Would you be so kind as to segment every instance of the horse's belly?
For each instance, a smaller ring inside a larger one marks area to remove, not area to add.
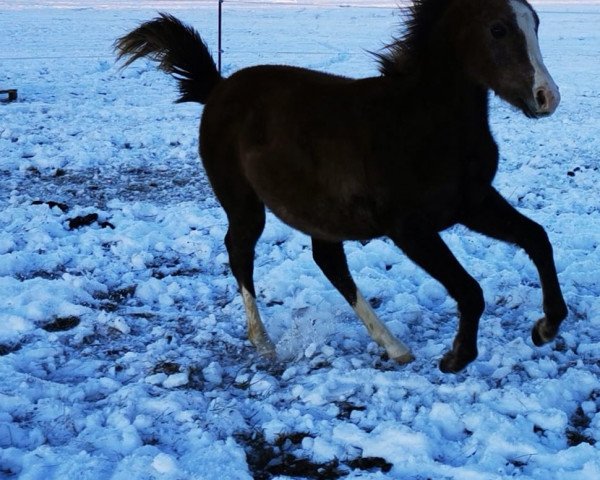
[[[330,197],[322,194],[304,195],[301,201],[283,195],[277,198],[272,195],[266,194],[261,196],[266,205],[277,217],[290,226],[311,236],[325,240],[336,241],[355,239],[366,239],[382,235],[372,208],[359,198],[355,198],[348,201],[343,201],[339,199]]]
[[[373,223],[373,221],[361,212],[351,213],[353,212],[337,212],[333,209],[321,210],[321,212],[313,211],[310,215],[303,212],[294,211],[280,205],[276,205],[272,207],[267,204],[270,210],[280,219],[285,223],[298,230],[310,236],[331,241],[341,241],[355,239],[367,239],[381,235],[380,231]]]
[[[246,155],[243,160],[244,173],[254,190],[269,209],[285,223],[309,235],[328,240],[362,239],[380,235],[373,198],[368,193],[364,178],[358,169],[357,161],[347,155],[343,156],[327,155],[307,156],[299,148],[288,149],[260,150]]]

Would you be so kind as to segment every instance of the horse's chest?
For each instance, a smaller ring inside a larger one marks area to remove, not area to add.
[[[409,207],[408,212],[419,212],[419,216],[426,218],[431,225],[441,230],[457,222],[463,212],[472,204],[477,202],[493,181],[497,168],[497,150],[494,144],[486,144],[484,148],[475,149],[473,145],[467,145],[463,148],[457,147],[448,150],[453,153],[447,153],[442,163],[437,160],[430,162],[416,162],[412,169],[413,174],[410,185],[403,199]]]

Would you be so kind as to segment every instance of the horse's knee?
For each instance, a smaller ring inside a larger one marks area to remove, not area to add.
[[[534,239],[541,243],[546,244],[550,244],[549,238],[546,231],[544,227],[532,220],[531,228],[532,232],[531,234]]]
[[[531,221],[527,229],[524,233],[522,243],[525,249],[532,258],[540,254],[545,256],[552,255],[552,246],[546,230],[539,224],[533,221]]]

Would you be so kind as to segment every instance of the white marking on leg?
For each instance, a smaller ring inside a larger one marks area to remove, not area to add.
[[[260,317],[254,296],[244,287],[242,285],[241,290],[247,319],[248,337],[251,342],[256,348],[260,355],[271,357],[275,357],[276,355],[275,347],[268,335]]]
[[[546,100],[546,104],[540,111],[551,115],[556,109],[560,101],[560,95],[558,87],[549,73],[543,61],[535,26],[536,25],[534,15],[530,7],[518,0],[510,0],[510,4],[514,12],[518,25],[525,37],[528,56],[531,64],[534,70],[534,82],[532,95],[535,99],[539,90],[543,90]]]
[[[409,348],[394,336],[383,322],[379,319],[369,303],[364,298],[358,289],[356,302],[353,308],[362,321],[365,325],[372,339],[385,349],[389,357],[401,363],[407,363],[413,360],[414,358]]]

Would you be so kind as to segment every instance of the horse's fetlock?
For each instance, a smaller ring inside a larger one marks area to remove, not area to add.
[[[478,319],[483,313],[485,309],[485,302],[482,288],[474,279],[459,304],[459,310],[462,318],[474,318]]]
[[[562,322],[568,315],[568,308],[566,304],[562,298],[558,303],[550,307],[544,306],[544,311],[546,314],[546,318],[550,318],[554,321],[558,323]]]
[[[453,348],[442,357],[439,366],[440,370],[444,373],[457,373],[464,369],[467,365],[476,359],[478,355],[478,351],[476,343],[476,338],[462,338],[458,335],[453,342]]]

